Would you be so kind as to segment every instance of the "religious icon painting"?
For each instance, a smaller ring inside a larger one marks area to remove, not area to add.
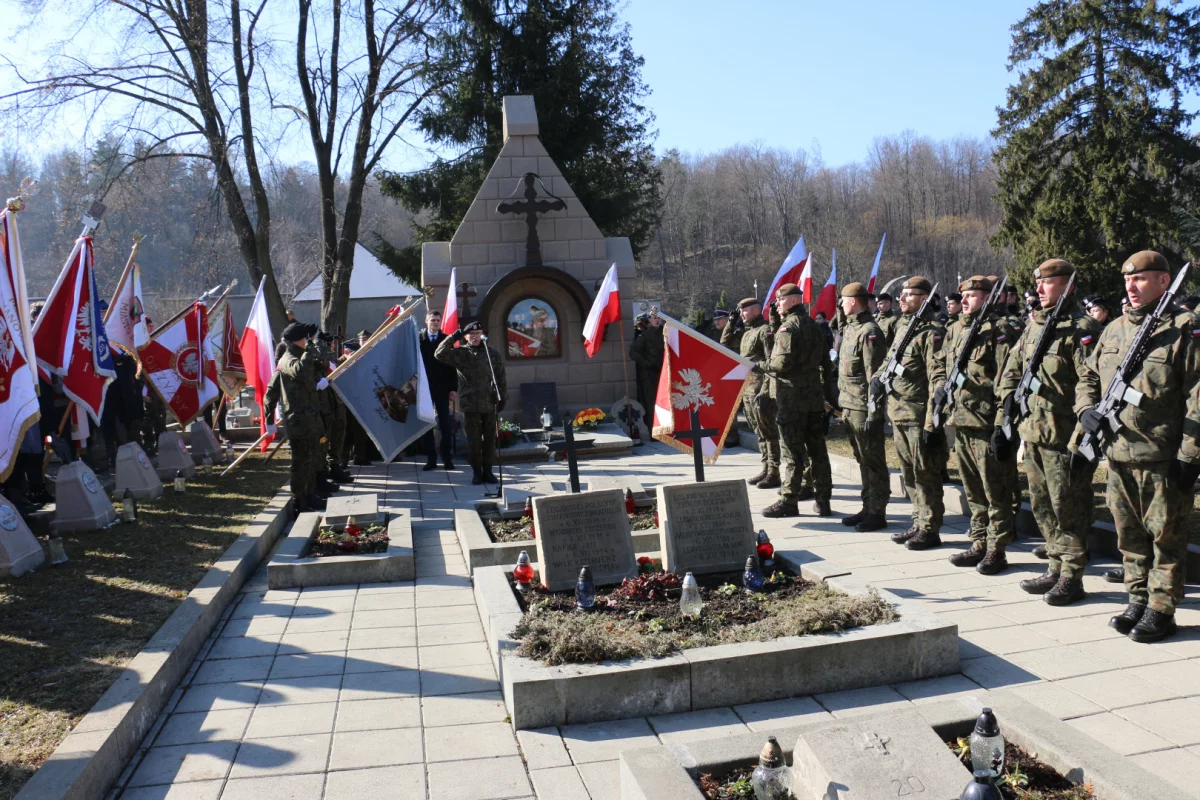
[[[526,298],[520,300],[513,305],[507,316],[507,356],[512,359],[557,357],[561,355],[559,321],[557,313],[548,302],[539,298]]]

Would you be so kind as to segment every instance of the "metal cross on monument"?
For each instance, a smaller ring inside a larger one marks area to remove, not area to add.
[[[457,288],[457,294],[459,302],[459,309],[460,320],[467,320],[471,317],[470,306],[470,298],[477,296],[477,291],[474,285],[462,281]]]
[[[713,428],[709,429],[701,428],[701,424],[698,411],[694,409],[690,412],[691,429],[674,432],[673,437],[678,440],[690,440],[693,453],[696,482],[700,483],[705,481],[704,472],[703,438],[717,434],[720,430]]]
[[[568,465],[570,487],[572,494],[581,492],[579,478],[577,453],[579,449],[590,447],[594,439],[575,440],[573,427],[574,417],[568,414],[564,419],[564,440],[560,442],[552,442],[547,445],[547,449],[552,455],[559,452],[565,452]]]
[[[544,184],[536,173],[529,172],[524,174],[524,200],[503,200],[497,206],[498,213],[524,214],[528,230],[526,245],[526,266],[542,266],[540,243],[537,231],[538,214],[567,209],[565,201],[547,192],[554,200],[538,199],[535,183],[541,184],[544,191]]]

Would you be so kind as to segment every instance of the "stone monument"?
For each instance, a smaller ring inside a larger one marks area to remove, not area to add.
[[[352,515],[355,519],[355,523],[361,525],[378,523],[384,521],[384,517],[378,507],[378,495],[374,493],[332,497],[328,499],[324,517],[326,526],[343,526]]]
[[[101,485],[93,471],[82,461],[74,461],[61,467],[57,474],[55,493],[56,503],[55,518],[52,523],[53,530],[58,533],[99,530],[116,521],[117,517],[113,503]]]
[[[447,296],[452,267],[456,272],[460,319],[478,316],[505,364],[509,394],[506,411],[522,414],[519,386],[532,382],[554,382],[561,409],[573,413],[590,406],[607,407],[626,394],[621,364],[627,357],[614,324],[609,326],[606,342],[592,360],[584,352],[582,329],[600,280],[615,262],[622,282],[634,278],[636,271],[630,241],[624,237],[604,237],[540,141],[537,114],[532,96],[503,97],[503,148],[451,241],[422,244],[422,285],[432,292],[428,306],[441,309]],[[622,307],[626,343],[632,340],[632,319]],[[636,391],[631,374],[630,396]],[[531,412],[540,416],[540,406]]]
[[[7,499],[0,496],[0,576],[10,576],[17,577],[40,566],[45,561],[45,555],[41,545],[33,535],[16,509]]]
[[[596,586],[618,583],[636,574],[637,564],[622,492],[618,488],[584,493],[533,497],[534,520],[537,533],[536,544],[540,580],[553,592],[574,588],[582,565],[590,566]]]
[[[164,480],[173,480],[177,472],[182,472],[185,478],[191,478],[195,473],[195,468],[193,460],[180,434],[174,431],[166,431],[159,435],[157,462],[157,471],[160,478]]]
[[[756,541],[749,503],[746,483],[741,480],[718,481],[657,486],[659,537],[664,569],[681,575],[689,571],[696,573],[739,571],[744,567],[747,557],[755,554]]]
[[[190,438],[190,447],[192,459],[195,465],[201,464],[205,455],[209,456],[213,464],[225,463],[225,456],[224,451],[208,423],[203,419],[196,419],[189,428]]]
[[[135,442],[130,442],[123,445],[118,449],[116,462],[115,495],[118,500],[124,497],[124,492],[128,487],[136,499],[141,500],[161,498],[164,492],[162,482],[143,449]]]

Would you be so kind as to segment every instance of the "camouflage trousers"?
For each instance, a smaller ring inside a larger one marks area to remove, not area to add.
[[[1014,439],[1011,444],[1013,455],[1009,460],[1001,465],[1004,469],[1006,483],[1012,505],[1012,512],[1015,526],[1016,515],[1020,512],[1022,494],[1019,479],[1019,461],[1016,455],[1022,443],[1018,435],[1014,434]]]
[[[1171,615],[1183,597],[1187,546],[1187,518],[1192,506],[1192,496],[1168,484],[1169,462],[1137,464],[1108,461],[1107,503],[1113,515],[1125,571],[1125,586],[1131,603],[1148,603],[1148,608]]]
[[[1039,528],[1045,537],[1049,561],[1049,572],[1060,572],[1063,577],[1081,577],[1088,562],[1087,535],[1092,519],[1091,470],[1081,476],[1070,469],[1070,453],[1026,442],[1024,462],[1033,514]]]
[[[969,535],[974,544],[986,544],[988,550],[1003,551],[1013,539],[1013,516],[1012,495],[1005,466],[997,461],[989,452],[990,430],[958,427],[955,434],[955,451],[971,516]]]
[[[901,475],[913,508],[913,524],[919,528],[936,534],[940,532],[945,512],[943,493],[942,472],[948,461],[944,446],[931,450],[921,444],[921,425],[893,425],[893,438],[901,463]]]
[[[763,469],[769,472],[778,471],[780,466],[780,452],[779,433],[776,423],[776,401],[766,394],[756,394],[745,397],[743,406],[747,419],[757,436]]]
[[[319,436],[303,437],[289,436],[289,444],[291,451],[291,460],[289,475],[291,493],[298,503],[306,505],[309,497],[315,494],[317,472],[323,467],[322,456],[323,452]]]
[[[862,505],[867,514],[884,516],[890,495],[890,478],[886,462],[884,439],[884,427],[882,418],[875,428],[867,428],[867,411],[845,410],[843,417],[848,425],[849,438],[855,458],[859,465]]]
[[[347,425],[346,420],[347,412],[343,404],[335,399],[335,409],[327,429],[327,443],[326,464],[327,468],[332,469],[340,467],[342,463],[341,456],[345,439]]]
[[[832,477],[826,442],[828,431],[828,421],[824,411],[820,411],[783,414],[777,415],[776,422],[780,436],[781,488],[781,498],[785,503],[794,504],[798,502],[805,460],[809,460],[812,472],[815,492],[817,500],[830,501],[832,493]]]
[[[468,443],[468,459],[472,468],[481,470],[485,472],[489,471],[495,462],[496,432],[497,417],[495,413],[481,413],[465,412],[464,416],[465,420],[465,432]]]

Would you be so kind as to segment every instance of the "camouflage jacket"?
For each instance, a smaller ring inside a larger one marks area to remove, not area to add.
[[[735,352],[740,352],[740,345],[743,338],[749,327],[735,324],[732,319],[719,333],[717,340],[721,345]]]
[[[1020,437],[1025,441],[1058,450],[1067,450],[1076,426],[1074,406],[1078,378],[1099,337],[1100,327],[1094,320],[1082,313],[1073,300],[1068,300],[1064,307],[1064,315],[1056,325],[1052,340],[1035,377],[1041,383],[1038,391],[1032,393],[1029,400],[1030,414],[1019,426]],[[1032,357],[1049,313],[1045,308],[1034,312],[1032,320],[1012,348],[1003,371],[996,385],[997,407],[996,425],[1003,424],[1004,402],[1016,389]]]
[[[824,411],[826,401],[836,407],[836,373],[830,360],[826,337],[820,328],[801,307],[794,307],[783,319],[774,337],[769,358],[764,366],[760,365],[771,378],[771,396],[776,400],[779,419],[794,420],[800,413]]]
[[[1200,461],[1200,340],[1200,330],[1193,315],[1185,309],[1177,308],[1162,320],[1151,339],[1151,347],[1140,368],[1130,380],[1130,386],[1143,395],[1139,405],[1127,404],[1118,417],[1123,426],[1106,451],[1106,457],[1112,461],[1134,463],[1164,462],[1177,458],[1190,462]],[[1090,358],[1084,364],[1076,389],[1075,410],[1079,414],[1100,402],[1146,313],[1140,309],[1131,309],[1127,314],[1116,318],[1104,329]]]
[[[301,359],[312,371],[314,383],[327,376],[330,372],[329,363],[333,359],[325,343],[313,336]],[[335,412],[336,396],[333,391],[320,391],[318,395],[318,405],[322,416],[327,424],[333,417]]]
[[[630,346],[630,358],[635,362],[638,371],[642,376],[656,377],[660,371],[664,355],[664,326],[657,327],[649,326]]]
[[[458,340],[453,336],[448,336],[437,346],[434,355],[437,360],[455,367],[458,373],[458,388],[457,392],[459,409],[465,413],[481,413],[488,414],[497,412],[496,394],[493,390],[492,377],[493,369],[500,398],[506,398],[507,394],[505,367],[496,350],[484,342],[474,347],[468,345],[465,338]],[[461,341],[461,347],[454,348],[455,341]]]
[[[848,320],[843,330],[843,337],[838,358],[838,395],[842,408],[855,411],[866,411],[869,386],[875,374],[882,365],[888,346],[885,341],[885,334],[867,310]]]
[[[893,425],[908,426],[918,425],[932,431],[932,393],[945,382],[946,368],[941,352],[944,335],[944,330],[936,322],[925,319],[919,322],[913,338],[899,360],[903,372],[894,379],[892,392],[888,396],[888,415]],[[898,331],[905,331],[912,318],[910,314],[901,316],[898,326]],[[890,359],[896,345],[895,341],[886,356]]]
[[[274,421],[278,404],[282,402],[282,419],[290,438],[318,438],[324,435],[325,428],[320,411],[320,395],[333,389],[317,390],[316,385],[318,380],[311,366],[304,362],[305,351],[289,343],[286,352],[279,360],[276,372],[267,388],[264,413],[268,421]]]
[[[884,336],[884,340],[885,348],[890,348],[896,336],[900,316],[890,309],[888,312],[881,312],[876,316],[875,321]]]
[[[955,392],[955,403],[948,424],[956,427],[992,430],[995,424],[997,405],[994,392],[994,384],[1004,366],[1013,338],[1003,319],[990,318],[983,322],[966,366],[965,381]],[[942,350],[944,368],[947,374],[952,370],[975,316],[964,312],[947,329]]]
[[[722,344],[731,349],[737,349],[739,353],[757,364],[766,362],[770,357],[772,337],[770,327],[760,315],[735,334],[729,333],[733,325],[728,325],[723,333]],[[754,397],[761,391],[770,391],[769,378],[759,371],[752,371],[744,393],[744,397]]]

